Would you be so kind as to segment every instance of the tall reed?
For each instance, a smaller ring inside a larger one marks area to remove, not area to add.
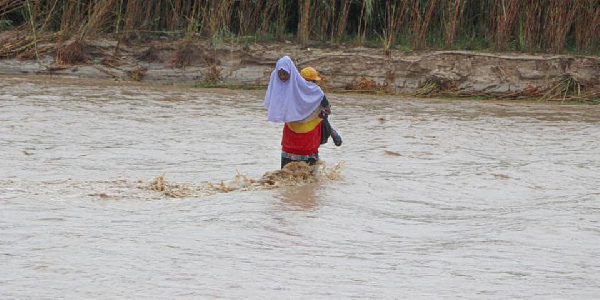
[[[116,11],[115,7],[117,4],[117,0],[106,0],[102,2],[93,2],[88,5],[88,15],[87,20],[85,25],[82,29],[80,36],[82,39],[85,35],[88,38],[92,38],[110,29],[104,27],[106,18],[109,18],[109,14],[110,15]]]
[[[281,41],[285,39],[286,27],[288,15],[289,10],[291,6],[288,0],[278,0],[278,6],[276,19],[275,32],[275,36],[277,40]]]
[[[350,10],[351,0],[341,0],[341,3],[339,11],[337,26],[335,37],[335,41],[337,44],[341,43],[342,39],[344,36],[346,32],[346,27],[348,19],[349,12]]]
[[[532,51],[541,48],[541,37],[543,21],[543,15],[547,0],[531,0],[524,4],[520,21],[519,32],[519,39],[521,47],[529,51]]]
[[[596,0],[584,0],[577,7],[578,11],[576,20],[574,25],[575,27],[575,41],[577,49],[581,51],[594,47],[598,47],[598,43],[600,43],[600,3]]]
[[[567,40],[567,36],[572,27],[577,10],[574,6],[575,2],[582,2],[579,0],[550,0],[546,17],[544,34],[544,48],[556,53],[563,49]]]
[[[465,40],[484,48],[493,47],[498,50],[515,49],[513,42],[518,42],[519,50],[559,52],[567,48],[593,53],[598,51],[600,36],[600,3],[596,0],[353,0],[96,0],[0,0],[0,24],[11,24],[0,28],[16,27],[29,30],[32,36],[42,37],[45,31],[57,32],[66,39],[73,38],[93,38],[103,33],[115,34],[120,37],[135,37],[147,33],[176,34],[189,38],[200,37],[218,40],[223,37],[269,36],[279,41],[295,35],[298,42],[305,43],[310,39],[333,43],[340,43],[349,37],[355,37],[356,44],[362,44],[369,40],[382,40],[384,49],[392,49],[401,38],[414,49],[443,47],[447,48],[460,47]]]
[[[31,24],[31,28],[33,36],[33,45],[36,58],[39,62],[40,58],[38,50],[38,45],[36,23],[37,14],[34,14],[35,9],[32,9],[33,5],[30,0],[26,0],[25,4],[27,9],[27,18]]]
[[[450,1],[445,1],[446,7],[443,12],[444,16],[443,18],[444,26],[444,43],[446,48],[450,48],[454,42],[455,38],[460,27],[460,23],[463,18],[465,9],[466,0],[448,0]]]
[[[384,16],[382,32],[381,37],[383,42],[384,50],[388,50],[395,45],[396,38],[399,34],[403,24],[410,11],[410,1],[386,0],[385,5],[385,12]],[[419,26],[419,24],[415,26]]]
[[[497,2],[496,12],[497,10],[497,16],[495,24],[495,36],[496,48],[499,50],[505,50],[512,35],[513,27],[514,24],[522,3],[522,0],[501,0]]]
[[[362,2],[357,30],[356,40],[359,45],[364,44],[367,33],[367,28],[369,27],[372,16],[373,18],[374,6],[374,0],[363,0]]]
[[[412,28],[413,30],[412,45],[414,49],[420,49],[426,47],[426,39],[432,17],[437,4],[437,0],[429,0],[425,1],[413,0],[414,6],[412,17]],[[424,4],[421,2],[425,2]]]
[[[331,34],[334,29],[335,25],[336,9],[336,0],[324,0],[322,1],[312,1],[310,10],[311,12],[309,24],[310,30],[313,35],[313,39],[324,41],[331,39]]]
[[[299,0],[299,19],[297,33],[297,38],[299,43],[304,44],[309,40],[310,28],[309,24],[310,20],[310,16],[311,0]]]
[[[13,11],[14,11],[21,9],[25,5],[25,1],[24,0],[20,1],[10,0],[0,0],[0,16],[2,16]]]

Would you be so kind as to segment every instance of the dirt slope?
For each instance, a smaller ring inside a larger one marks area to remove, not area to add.
[[[313,66],[325,77],[324,87],[332,89],[374,90],[405,93],[428,94],[448,92],[462,95],[479,94],[514,96],[539,96],[550,91],[562,82],[562,92],[571,89],[574,93],[577,89],[598,95],[600,88],[600,57],[562,55],[531,55],[507,53],[481,53],[465,51],[433,51],[413,52],[342,46],[336,47],[315,43],[304,47],[290,43],[244,43],[212,45],[209,41],[189,41],[158,39],[142,42],[120,42],[108,39],[99,39],[85,43],[43,44],[39,62],[35,60],[33,55],[21,55],[21,59],[15,58],[0,60],[0,74],[52,74],[84,77],[183,83],[191,82],[233,85],[248,84],[266,85],[270,74],[278,58],[287,54],[294,60],[298,68]]]

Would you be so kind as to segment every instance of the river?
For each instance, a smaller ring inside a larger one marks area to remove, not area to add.
[[[230,180],[237,174],[256,179],[279,168],[281,125],[265,121],[264,90],[201,89],[177,85],[133,83],[72,78],[2,76],[0,80],[0,299],[496,299],[598,299],[600,283],[600,106],[549,103],[421,99],[355,94],[328,94],[332,107],[331,124],[341,133],[345,144],[336,148],[331,141],[321,147],[320,156],[327,166],[341,165],[340,178],[268,189],[247,189],[174,198],[145,186],[159,176],[172,183],[193,186]]]

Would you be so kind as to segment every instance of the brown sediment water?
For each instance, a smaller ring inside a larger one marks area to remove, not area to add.
[[[325,164],[315,173],[301,166],[293,170],[279,170],[281,125],[267,122],[263,103],[264,91],[239,91],[71,78],[0,76],[0,299],[138,299],[212,299],[216,298],[287,299],[406,299],[535,298],[595,299],[600,292],[598,250],[600,215],[600,106],[553,103],[422,99],[350,94],[327,94],[332,106],[331,123],[345,140],[341,148],[327,142],[318,153]]]
[[[227,193],[235,191],[252,191],[285,187],[290,186],[302,186],[313,183],[326,180],[340,180],[343,163],[339,162],[331,167],[327,167],[324,162],[320,161],[315,165],[310,167],[307,163],[301,162],[292,162],[286,165],[284,169],[266,172],[260,179],[254,179],[238,172],[232,179],[225,181],[220,181],[219,183],[209,182],[198,184],[191,183],[185,184],[174,183],[166,180],[164,175],[159,176],[146,183],[139,186],[142,189],[155,191],[163,194],[166,196],[174,198],[195,197],[195,198],[209,196],[218,193]]]

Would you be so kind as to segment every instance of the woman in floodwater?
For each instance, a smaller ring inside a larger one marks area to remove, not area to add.
[[[271,74],[269,85],[266,94],[264,104],[268,111],[268,121],[284,123],[282,141],[281,168],[292,161],[303,161],[313,166],[319,159],[318,150],[321,143],[322,133],[321,122],[330,111],[326,110],[328,104],[327,100],[324,101],[324,93],[316,84],[305,80],[298,71],[292,61],[287,55],[278,60],[275,70]]]

